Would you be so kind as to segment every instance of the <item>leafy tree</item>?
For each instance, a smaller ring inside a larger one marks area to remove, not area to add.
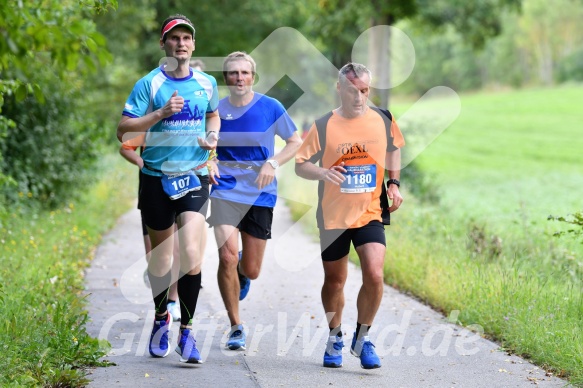
[[[143,47],[153,44],[153,42],[144,42],[144,36],[159,28],[159,23],[156,19],[155,0],[123,0],[114,12],[110,12],[97,14],[94,18],[98,31],[106,38],[106,46],[113,59],[111,63],[99,69],[88,81],[93,87],[88,92],[87,99],[91,101],[93,108],[92,112],[98,121],[100,127],[106,129],[107,140],[116,147],[120,147],[115,133],[115,129],[120,118],[123,107],[129,93],[136,81],[157,64],[157,62],[150,64],[144,63],[142,53]]]
[[[156,43],[159,38],[160,23],[168,16],[174,14],[182,14],[190,18],[196,29],[196,50],[193,56],[200,57],[224,57],[230,52],[239,50],[250,52],[278,27],[287,26],[298,28],[303,24],[311,8],[310,4],[301,4],[291,0],[272,0],[243,2],[232,0],[219,0],[212,2],[197,0],[186,2],[175,0],[126,0],[123,5],[129,10],[137,8],[139,3],[149,3],[154,14],[148,18],[146,23],[141,24],[144,33],[139,36],[139,50],[131,52],[142,65],[142,70],[146,71],[157,65],[163,54]]]
[[[557,73],[556,77],[559,82],[563,82],[571,80],[581,82],[583,82],[583,47],[581,49],[571,54],[566,57],[561,59],[558,65]]]
[[[522,69],[532,73],[533,77],[548,85],[553,83],[558,65],[562,59],[571,55],[578,49],[583,48],[583,38],[581,24],[581,18],[583,18],[583,3],[578,0],[557,0],[551,3],[543,0],[524,0],[523,15],[518,21],[520,32],[517,36],[517,46],[527,54],[533,66],[529,69]]]
[[[319,12],[312,17],[313,23],[312,33],[323,32],[323,41],[329,49],[328,56],[338,68],[350,60],[351,46],[362,32],[371,27],[379,25],[394,25],[398,20],[411,19],[436,29],[443,28],[448,25],[453,26],[455,30],[462,32],[467,41],[476,47],[482,47],[487,38],[499,34],[501,12],[508,8],[519,9],[522,0],[478,0],[469,2],[462,0],[397,0],[389,2],[358,0],[321,0],[319,4]],[[377,77],[388,79],[390,71],[388,66],[389,42],[390,37],[374,36],[373,41],[382,43],[377,45],[372,44],[369,56],[375,63],[369,64],[371,68],[376,69]],[[376,103],[383,107],[388,107],[389,90],[375,90]]]
[[[0,0],[0,85],[0,202],[9,185],[18,184],[17,191],[31,192],[30,181],[18,175],[18,166],[25,162],[5,153],[16,138],[21,144],[40,143],[39,147],[44,147],[46,143],[33,139],[39,134],[31,128],[30,123],[25,126],[20,120],[22,111],[30,104],[41,104],[53,96],[48,93],[43,82],[58,83],[63,93],[67,95],[67,90],[81,90],[84,75],[94,72],[98,66],[103,65],[111,58],[106,49],[104,37],[96,31],[95,25],[89,17],[93,14],[118,5],[116,0],[87,0],[79,2],[68,0],[46,0],[41,2],[32,0],[11,1]],[[68,125],[66,118],[72,108],[64,105],[57,114],[60,125]],[[47,135],[57,139],[63,131],[56,130]],[[38,149],[28,149],[29,153],[39,158]],[[68,159],[68,165],[74,166],[78,159]],[[29,112],[28,117],[33,123],[35,117]],[[76,129],[82,131],[84,125],[79,125]]]
[[[479,56],[476,56],[482,68],[482,85],[509,85],[513,87],[519,87],[532,81],[532,72],[524,70],[531,67],[531,60],[527,49],[519,45],[518,42],[522,33],[519,23],[519,15],[506,13],[502,18],[502,33],[498,36],[488,41]]]
[[[135,34],[136,25],[124,27],[128,29],[131,37],[138,37],[138,48],[132,42],[130,52],[142,73],[125,76],[125,81],[135,82],[143,73],[158,65],[164,54],[158,46],[160,23],[170,15],[180,13],[190,18],[196,29],[196,49],[193,56],[202,58],[206,63],[206,72],[216,77],[220,86],[223,81],[221,58],[234,51],[245,51],[250,53],[278,28],[286,26],[298,29],[304,24],[317,5],[312,2],[299,2],[288,0],[249,1],[244,3],[232,0],[220,0],[213,2],[194,0],[186,3],[173,0],[128,0],[123,2],[116,14],[107,14],[102,17],[108,22],[97,21],[106,28],[103,33],[115,40],[124,19],[117,14],[135,9],[149,9],[153,14],[140,18],[146,22],[137,25],[141,30],[141,34]],[[301,93],[291,79],[284,77],[268,93],[279,99],[287,106],[291,105]],[[270,67],[265,61],[278,61],[277,55],[270,58],[263,58],[258,65],[258,79],[262,77],[261,70]],[[124,88],[126,97],[131,85],[120,86]],[[112,52],[117,52],[111,43]],[[144,3],[151,4],[149,8]]]
[[[459,91],[471,88],[476,89],[482,86],[505,86],[520,87],[526,85],[551,84],[555,82],[576,81],[583,80],[583,25],[579,22],[583,16],[583,3],[578,0],[558,0],[552,3],[542,0],[523,0],[520,14],[510,10],[502,11],[500,18],[500,34],[487,40],[482,49],[478,49],[470,43],[463,33],[456,30],[451,26],[436,28],[415,20],[400,21],[397,26],[405,31],[415,43],[416,61],[415,69],[411,76],[403,86],[399,86],[395,92],[415,92],[422,93],[429,86],[438,84],[450,86]]]
[[[104,50],[105,40],[95,29],[95,25],[88,17],[90,12],[102,12],[107,8],[117,4],[117,0],[101,0],[74,2],[75,1],[48,0],[41,2],[29,0],[15,2],[6,0],[0,0],[0,33],[4,37],[0,42],[0,83],[3,87],[2,96],[14,94],[22,101],[28,92],[34,92],[37,99],[43,99],[38,86],[31,82],[34,78],[34,70],[30,65],[31,61],[45,60],[45,65],[52,66],[56,73],[61,75],[71,71],[86,72],[96,69],[96,62],[103,64],[109,60],[109,54]]]
[[[504,11],[509,9],[517,11],[521,10],[522,0],[477,0],[469,2],[462,0],[417,0],[419,12],[417,16],[421,22],[438,29],[451,24],[456,30],[463,34],[464,38],[475,47],[482,48],[488,39],[501,33],[502,29],[502,18]]]
[[[479,59],[472,49],[454,29],[450,27],[440,34],[430,34],[426,28],[421,29],[412,27],[413,22],[399,22],[399,26],[415,43],[415,52],[416,60],[414,70],[409,77],[406,82],[394,89],[395,93],[423,95],[428,90],[436,86],[447,86],[457,91],[477,89],[483,85],[480,72]]]

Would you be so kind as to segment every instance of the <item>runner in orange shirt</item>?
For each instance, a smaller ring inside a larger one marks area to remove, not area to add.
[[[172,269],[172,277],[173,281],[169,289],[167,307],[172,317],[173,321],[180,321],[181,317],[178,299],[177,283],[176,280],[179,274],[180,264],[178,239],[176,238],[174,241]],[[141,157],[141,153],[143,151],[145,134],[129,140],[121,144],[119,152],[122,157],[139,168],[139,181],[138,194],[141,187],[142,174],[141,170],[143,167],[144,163]],[[141,220],[144,245],[146,253],[146,261],[149,262],[152,247],[150,238],[141,211],[140,203],[138,198],[138,209],[140,209]],[[143,277],[144,282],[149,289],[151,287],[146,267]],[[177,232],[177,227],[175,223],[175,235]],[[140,153],[135,153],[140,147]]]
[[[296,174],[306,179],[319,180],[318,207],[317,216],[325,278],[321,293],[323,305],[329,320],[330,333],[323,361],[323,367],[342,367],[342,349],[344,345],[342,336],[341,323],[344,304],[344,286],[347,276],[348,253],[352,242],[359,257],[362,270],[363,283],[358,295],[357,304],[358,313],[356,329],[351,346],[351,353],[360,358],[361,366],[366,369],[380,368],[381,363],[367,334],[381,302],[383,291],[383,272],[386,244],[383,221],[387,219],[382,213],[396,211],[404,200],[399,192],[400,160],[400,149],[405,143],[399,128],[389,112],[368,106],[367,101],[370,89],[371,73],[363,64],[349,63],[340,69],[337,85],[341,106],[315,122],[296,156]],[[384,179],[385,169],[389,174],[388,187],[385,192]],[[388,210],[387,196],[393,202]]]

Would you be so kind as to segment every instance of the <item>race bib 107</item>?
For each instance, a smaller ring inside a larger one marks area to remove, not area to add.
[[[169,197],[170,199],[174,200],[182,197],[191,191],[201,190],[201,184],[199,178],[195,175],[193,171],[189,171],[182,174],[170,175],[162,175],[162,185],[165,192]]]

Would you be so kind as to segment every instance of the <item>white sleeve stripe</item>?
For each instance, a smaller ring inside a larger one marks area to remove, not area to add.
[[[208,78],[201,74],[193,73],[193,77],[204,89],[207,95],[209,101],[211,101],[213,94],[213,86],[211,82]]]

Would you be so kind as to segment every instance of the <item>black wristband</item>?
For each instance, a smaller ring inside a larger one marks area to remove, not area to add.
[[[387,187],[391,184],[395,184],[399,189],[400,187],[400,181],[396,179],[392,178],[387,181]]]

